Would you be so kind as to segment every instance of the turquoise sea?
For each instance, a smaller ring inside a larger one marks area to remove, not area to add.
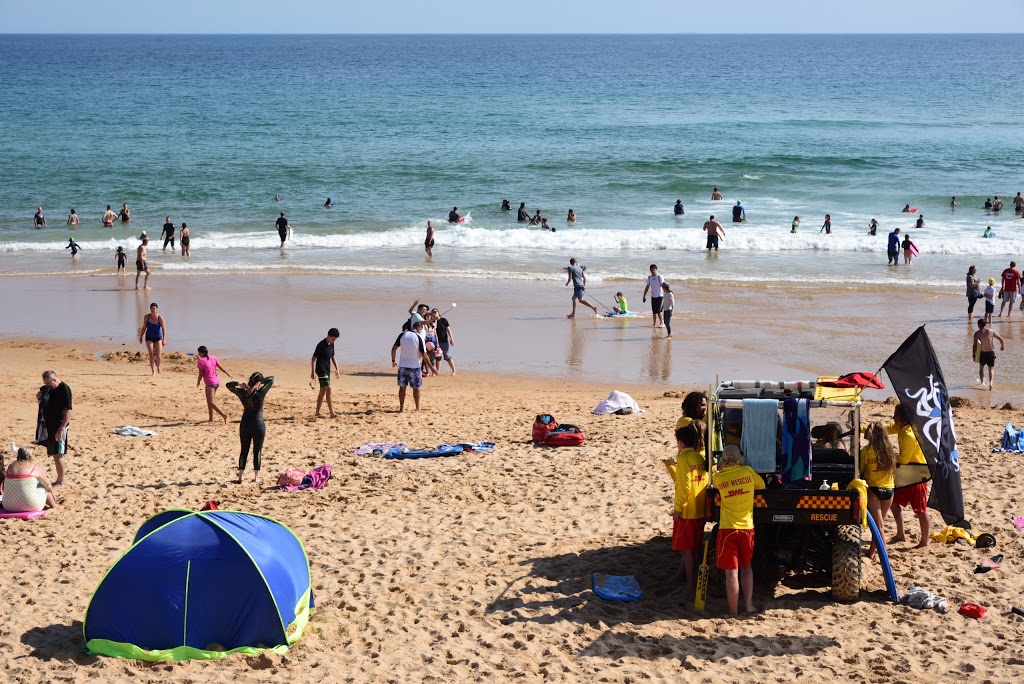
[[[983,276],[996,275],[1018,251],[1024,221],[1013,213],[1011,197],[1024,188],[1024,142],[1018,78],[1024,63],[1024,36],[0,36],[0,273],[109,273],[116,244],[134,248],[140,230],[155,238],[166,215],[192,229],[193,257],[154,253],[153,264],[164,273],[260,270],[441,275],[452,278],[557,279],[569,255],[586,262],[595,281],[640,277],[654,260],[673,280],[828,283],[867,287],[959,288],[967,264],[977,263]],[[749,222],[730,224],[718,258],[707,256],[700,226],[710,213],[725,218],[735,200],[743,200]],[[913,268],[887,269],[884,235],[896,225],[910,232],[923,253]],[[498,208],[503,198],[548,216],[557,234],[526,227]],[[124,202],[132,208],[133,224],[103,230],[99,218],[105,206]],[[64,248],[70,233],[63,223],[71,206],[82,216],[74,236],[84,250],[73,266]],[[296,230],[283,255],[272,223],[282,209]],[[435,258],[426,262],[421,247],[428,218],[438,227]],[[913,218],[899,211],[908,202],[926,217],[926,229],[912,230]],[[472,218],[457,227],[442,222],[453,204]],[[32,215],[41,204],[50,224],[46,231],[32,230]],[[1007,203],[997,215],[980,208],[994,194]],[[825,213],[832,213],[833,236],[818,234]],[[877,238],[866,235],[871,216],[882,223]],[[687,207],[682,220],[671,214],[677,196]],[[794,214],[803,218],[799,234],[788,233]],[[722,203],[709,201],[713,185],[725,194]],[[569,207],[581,217],[574,226],[564,221]],[[990,224],[997,238],[979,237]]]

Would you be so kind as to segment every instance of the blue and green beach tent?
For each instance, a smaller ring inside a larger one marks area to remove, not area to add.
[[[141,526],[130,548],[111,567],[101,581],[86,610],[83,628],[88,653],[152,661],[219,658],[235,653],[253,655],[268,651],[283,653],[299,639],[313,609],[309,562],[302,544],[286,526],[271,518],[235,511],[198,511],[173,509],[155,515]]]

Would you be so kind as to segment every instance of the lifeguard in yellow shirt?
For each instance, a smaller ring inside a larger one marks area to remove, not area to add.
[[[679,570],[669,581],[674,585],[686,579],[686,599],[692,598],[696,590],[696,551],[702,544],[705,522],[706,491],[710,481],[706,463],[703,440],[705,426],[701,421],[697,420],[675,430],[678,451],[675,473],[672,546],[673,550],[681,552],[682,558]]]
[[[757,612],[752,603],[753,585],[753,572],[751,567],[754,545],[753,509],[755,490],[765,489],[765,482],[758,473],[746,465],[740,449],[734,445],[726,445],[719,463],[719,471],[713,477],[714,485],[721,497],[720,518],[716,547],[716,566],[725,571],[727,596],[730,614],[737,615],[739,592],[742,586],[746,614]]]
[[[920,526],[921,538],[915,548],[923,548],[929,544],[930,525],[927,510],[927,482],[920,482],[915,484],[895,489],[892,510],[896,526],[896,534],[889,542],[889,544],[906,541],[902,508],[909,505],[917,516]],[[886,424],[887,433],[897,435],[899,449],[897,464],[927,464],[926,459],[918,442],[911,423],[902,405],[897,403],[894,410],[893,422]]]
[[[896,455],[883,423],[876,421],[867,426],[864,436],[868,443],[860,452],[860,473],[867,485],[868,494],[867,506],[877,525],[880,533],[884,535],[884,520],[890,508],[894,494],[895,481],[894,476]],[[873,557],[875,547],[871,546],[868,556]]]

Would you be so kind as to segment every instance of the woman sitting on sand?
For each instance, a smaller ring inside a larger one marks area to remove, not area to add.
[[[260,372],[254,372],[250,377],[248,383],[228,382],[225,387],[238,397],[243,407],[243,413],[239,425],[241,449],[238,464],[238,477],[237,482],[241,485],[248,457],[251,445],[253,453],[254,480],[258,485],[260,477],[262,448],[266,434],[266,427],[263,417],[262,411],[266,395],[274,381],[273,375],[265,378]]]
[[[33,451],[31,447],[20,447],[17,452],[17,459],[7,468],[1,505],[6,512],[27,512],[43,510],[44,506],[57,507],[50,482],[45,472],[33,462]]]
[[[860,472],[867,485],[868,491],[868,512],[874,519],[884,539],[884,520],[891,506],[895,487],[894,475],[896,456],[895,451],[890,441],[884,424],[877,421],[867,425],[864,436],[868,443],[860,452]],[[867,556],[872,557],[874,552],[873,545]]]

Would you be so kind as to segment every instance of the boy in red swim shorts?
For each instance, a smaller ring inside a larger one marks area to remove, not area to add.
[[[716,547],[716,566],[725,571],[728,606],[731,615],[738,615],[738,597],[742,585],[746,613],[757,612],[752,603],[753,583],[753,574],[751,566],[754,545],[753,507],[755,490],[765,489],[765,482],[758,473],[744,463],[743,455],[736,445],[727,445],[719,462],[719,471],[713,476],[714,485],[721,497],[720,519]]]
[[[707,470],[703,444],[704,424],[698,419],[675,431],[678,451],[676,462],[674,495],[672,549],[683,553],[679,570],[669,582],[675,584],[686,580],[686,599],[692,598],[696,591],[696,550],[702,545],[705,522],[705,508],[706,490],[710,480]]]
[[[896,533],[889,543],[906,541],[902,507],[910,506],[918,519],[920,528],[920,541],[914,548],[923,548],[930,543],[930,525],[927,510],[927,482],[921,482],[916,484],[895,489],[891,510],[896,524]],[[887,433],[897,435],[899,449],[897,464],[925,464],[926,460],[907,415],[902,405],[898,404],[894,408],[893,421],[886,424]]]

